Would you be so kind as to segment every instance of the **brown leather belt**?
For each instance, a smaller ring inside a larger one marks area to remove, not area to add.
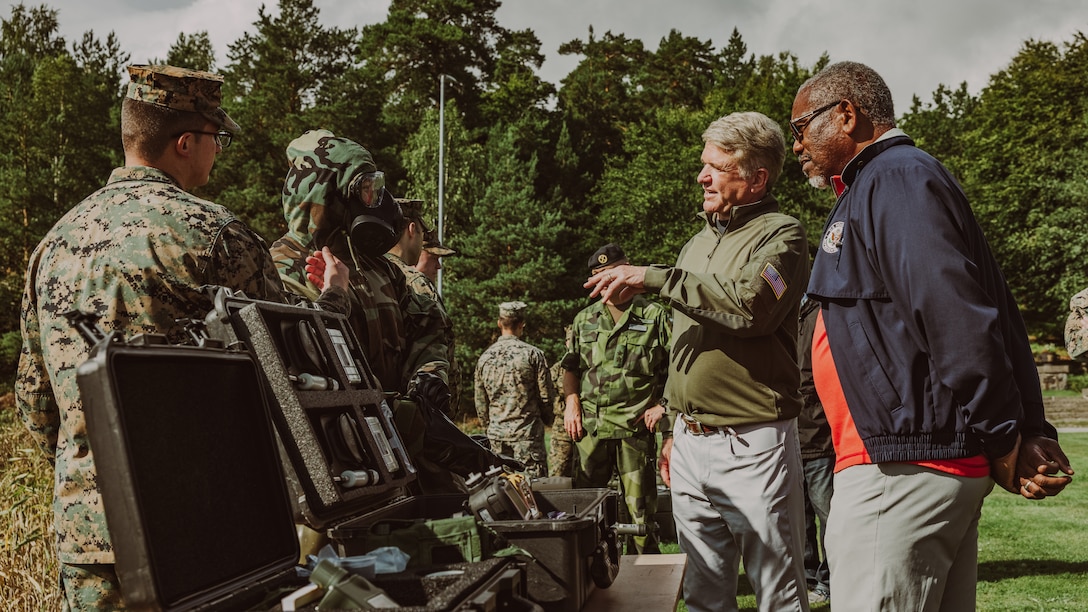
[[[703,424],[696,420],[686,415],[681,415],[681,420],[692,435],[701,436],[717,434],[726,431],[726,427],[716,427]]]

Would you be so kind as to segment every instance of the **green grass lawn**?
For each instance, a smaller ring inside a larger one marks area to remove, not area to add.
[[[1088,611],[1088,489],[1082,481],[1088,474],[1088,433],[1067,433],[1059,438],[1077,474],[1073,481],[1059,496],[1039,502],[1030,501],[997,489],[986,499],[980,524],[978,597],[977,609],[981,611]],[[743,574],[738,589],[739,610],[756,610],[755,596]],[[675,542],[663,545],[663,552],[680,552]],[[814,611],[833,610],[828,605],[813,606]],[[682,601],[679,610],[686,611]]]
[[[1003,492],[992,493],[985,503],[980,523],[978,610],[1088,610],[1088,489],[1083,481],[1088,472],[1088,433],[1068,433],[1060,435],[1060,441],[1078,475],[1059,496],[1039,502],[1034,502]]]

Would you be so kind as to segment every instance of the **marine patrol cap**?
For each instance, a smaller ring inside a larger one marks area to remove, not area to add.
[[[500,318],[512,317],[520,315],[522,310],[524,310],[527,306],[526,302],[518,301],[510,301],[499,304],[499,314]]]
[[[596,251],[589,260],[588,267],[591,271],[610,266],[626,261],[626,257],[621,247],[613,243],[609,243]]]
[[[127,98],[175,110],[199,113],[220,127],[233,133],[238,133],[242,130],[234,120],[230,118],[221,106],[221,88],[223,77],[212,73],[163,65],[140,65],[128,65],[130,80],[126,94]]]
[[[438,237],[437,230],[430,230],[424,233],[424,241],[423,246],[424,250],[433,255],[440,257],[456,255],[457,251],[442,244]]]
[[[397,198],[396,200],[400,205],[403,212],[403,216],[407,219],[415,222],[422,227],[424,234],[424,240],[426,240],[426,233],[432,230],[427,224],[423,216],[423,200],[415,199]]]

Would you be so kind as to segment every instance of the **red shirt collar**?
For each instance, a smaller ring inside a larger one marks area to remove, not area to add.
[[[831,178],[831,184],[835,193],[836,197],[841,196],[846,189],[847,185],[842,179],[842,175],[833,175]]]

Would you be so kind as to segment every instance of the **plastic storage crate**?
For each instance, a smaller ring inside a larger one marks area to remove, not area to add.
[[[562,490],[533,491],[536,503],[543,514],[564,512],[565,518],[530,520],[500,520],[480,524],[485,550],[491,552],[513,546],[523,549],[530,557],[526,564],[529,597],[550,612],[574,612],[579,611],[597,583],[608,584],[611,579],[602,565],[610,554],[616,560],[614,527],[618,517],[618,495],[610,489],[572,489]],[[466,495],[433,495],[405,499],[360,517],[339,524],[329,529],[328,534],[342,556],[365,554],[374,547],[367,537],[384,521],[418,520],[445,518],[465,509]]]

